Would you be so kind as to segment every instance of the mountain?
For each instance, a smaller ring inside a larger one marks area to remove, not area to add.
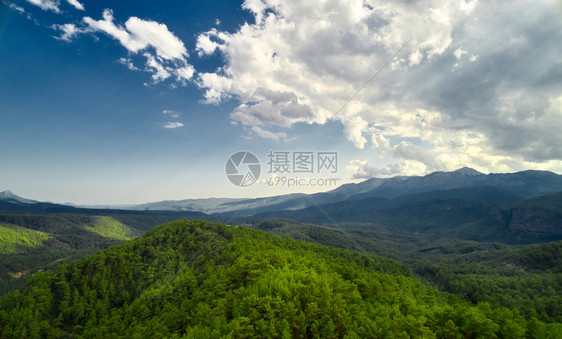
[[[0,201],[5,200],[10,201],[16,201],[22,203],[29,204],[38,203],[38,201],[23,198],[15,194],[11,191],[9,190],[5,190],[7,191],[0,192]]]
[[[516,197],[512,190],[490,186],[478,187],[460,188],[407,195],[390,198],[375,197],[358,200],[350,200],[310,207],[299,210],[270,211],[253,215],[258,219],[283,218],[311,223],[330,224],[334,222],[373,223],[394,227],[419,234],[447,235],[461,239],[483,241],[495,241],[513,244],[542,242],[562,239],[562,192],[553,193],[524,198]]]
[[[562,241],[531,245],[523,248],[497,243],[468,241],[444,236],[414,234],[397,228],[374,225],[344,223],[337,225],[324,226],[305,224],[283,219],[275,219],[265,221],[252,227],[263,231],[319,244],[379,255],[399,261],[407,265],[423,281],[475,304],[487,302],[494,308],[502,307],[517,308],[519,312],[529,318],[536,317],[544,321],[562,322],[562,305],[560,301],[562,288]]]
[[[4,198],[0,198],[0,212],[33,213],[81,214],[94,215],[170,215],[176,219],[184,217],[196,218],[203,218],[207,216],[203,213],[199,212],[185,211],[159,210],[150,210],[142,211],[126,209],[106,208],[94,208],[80,207],[63,204],[58,204],[46,202],[39,202],[19,197],[8,191],[4,191]]]
[[[274,206],[277,208],[291,207],[294,205],[293,201],[306,196],[305,194],[289,194],[285,195],[251,199],[241,198],[217,198],[199,199],[169,200],[142,204],[127,207],[126,209],[137,210],[160,210],[183,211],[196,211],[211,214],[236,215],[238,210],[254,210],[269,206]],[[251,214],[245,213],[246,217]]]
[[[215,212],[223,206],[240,201],[244,200],[246,199],[226,198],[209,198],[207,199],[188,199],[176,201],[170,200],[144,204],[134,206],[135,209],[152,210],[164,210],[187,211],[197,211],[205,213],[211,212]]]
[[[562,324],[542,321],[535,316],[523,316],[514,308],[491,307],[488,303],[473,305],[421,283],[401,264],[382,258],[297,241],[250,229],[196,221],[179,221],[153,228],[142,237],[126,242],[69,265],[62,265],[53,271],[38,273],[31,277],[25,289],[13,292],[0,299],[0,337],[173,337],[200,338],[222,337],[237,338],[304,338],[311,337],[334,338],[399,337],[553,337],[562,331]]]
[[[360,200],[368,198],[392,198],[419,193],[488,186],[503,190],[506,194],[514,196],[526,196],[549,192],[562,191],[562,176],[548,171],[525,171],[513,173],[498,173],[484,174],[470,168],[465,167],[451,172],[436,172],[423,176],[400,176],[389,178],[371,178],[359,183],[344,184],[331,191],[313,194],[305,194],[299,193],[250,199],[230,198],[221,198],[170,200],[133,205],[115,206],[101,206],[37,205],[31,209],[42,208],[46,210],[70,208],[87,209],[151,211],[198,212],[210,214],[245,217],[270,211],[289,210],[296,210],[320,204],[329,204],[347,200]],[[15,200],[29,204],[38,202],[24,198],[3,200]],[[0,209],[10,208],[2,205],[3,199],[0,194]],[[6,196],[12,195],[17,197],[7,190]],[[26,209],[20,206],[14,209]]]
[[[459,188],[468,188],[489,186],[504,190],[507,194],[515,196],[525,196],[548,192],[562,191],[562,176],[548,171],[525,171],[513,173],[484,174],[470,168],[465,167],[451,172],[436,172],[423,176],[399,176],[385,179],[377,178],[372,178],[359,183],[345,184],[331,191],[313,194],[292,194],[252,199],[207,199],[155,202],[130,207],[131,209],[144,210],[162,209],[199,211],[209,214],[248,216],[271,211],[288,210],[298,210],[318,204],[328,204],[348,200],[359,200],[369,198],[391,198],[425,192],[449,190]]]

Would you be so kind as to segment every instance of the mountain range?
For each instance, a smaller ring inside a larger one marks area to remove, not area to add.
[[[484,174],[469,168],[462,168],[452,172],[436,172],[423,176],[401,176],[384,179],[374,178],[355,184],[345,184],[331,191],[307,195],[286,195],[282,196],[239,201],[222,205],[221,208],[229,207],[239,215],[254,215],[261,212],[284,210],[296,210],[319,204],[329,204],[349,200],[359,200],[367,198],[393,198],[412,194],[461,188],[467,188],[489,186],[505,191],[505,194],[515,197],[533,195],[546,192],[562,191],[562,176],[551,172],[543,171],[526,171],[514,173],[496,174]],[[219,212],[223,214],[230,214],[227,212]]]
[[[515,197],[533,195],[546,192],[562,191],[562,176],[549,171],[525,171],[513,173],[498,173],[484,174],[467,167],[451,172],[436,172],[423,176],[400,176],[389,178],[372,178],[359,183],[345,184],[331,191],[313,194],[292,194],[252,199],[191,199],[175,201],[166,201],[143,204],[129,207],[138,210],[156,210],[197,211],[209,214],[214,214],[248,216],[268,211],[289,210],[296,210],[312,206],[316,204],[328,204],[348,200],[359,200],[367,198],[393,198],[418,193],[447,190],[451,189],[490,186],[504,190],[506,195]]]
[[[513,173],[485,174],[469,168],[462,168],[452,172],[436,172],[423,176],[403,176],[384,179],[374,178],[355,184],[345,184],[331,191],[313,194],[293,194],[253,199],[231,199],[227,198],[195,199],[149,203],[116,209],[110,208],[97,209],[40,202],[20,197],[9,191],[0,192],[0,210],[5,211],[35,213],[64,213],[94,215],[130,215],[165,216],[171,220],[179,218],[196,218],[233,224],[253,224],[267,219],[282,218],[317,224],[329,224],[346,222],[383,225],[398,228],[417,234],[453,235],[460,239],[482,241],[498,241],[511,244],[524,243],[535,243],[562,239],[562,176],[551,172],[543,171],[525,171]]]
[[[269,211],[290,210],[298,210],[318,204],[329,204],[349,200],[359,200],[367,198],[392,198],[419,193],[450,190],[451,189],[490,186],[502,190],[506,196],[517,197],[534,195],[542,193],[562,191],[562,176],[552,172],[531,170],[512,173],[496,173],[484,174],[473,169],[465,167],[451,172],[436,172],[423,176],[398,176],[390,178],[371,178],[359,183],[344,184],[333,190],[325,192],[312,194],[305,194],[299,193],[250,199],[236,198],[220,198],[169,200],[133,205],[113,206],[109,205],[97,206],[83,206],[71,205],[76,208],[117,209],[123,210],[154,211],[200,212],[207,214],[249,216]],[[38,203],[37,201],[21,198],[10,191],[0,192],[0,201],[12,200],[28,204]]]

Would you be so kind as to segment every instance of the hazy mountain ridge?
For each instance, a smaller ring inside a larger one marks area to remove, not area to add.
[[[133,210],[191,212],[201,212],[207,214],[215,214],[245,216],[249,216],[270,211],[303,209],[314,205],[313,201],[318,204],[328,204],[348,200],[359,200],[367,198],[391,198],[425,192],[450,190],[451,189],[490,186],[505,190],[515,196],[528,196],[548,192],[562,191],[562,176],[551,172],[530,170],[512,173],[496,173],[484,174],[467,167],[450,172],[436,172],[423,176],[400,176],[389,178],[371,178],[359,183],[344,184],[331,191],[306,195],[299,193],[251,199],[231,198],[222,198],[167,200],[136,205],[110,206],[89,206],[94,208]],[[18,197],[20,202],[33,203],[39,202]],[[75,208],[88,208],[88,206],[76,206]],[[0,201],[7,199],[0,194]],[[44,208],[54,208],[50,204]]]
[[[525,171],[513,173],[489,174],[484,174],[467,167],[451,172],[436,172],[423,176],[401,176],[384,179],[378,178],[372,178],[356,184],[345,184],[331,191],[307,195],[303,194],[293,194],[261,198],[241,200],[218,204],[213,208],[209,206],[204,213],[215,213],[227,215],[235,214],[241,216],[247,216],[270,211],[281,210],[295,210],[313,206],[313,201],[319,204],[326,204],[349,200],[359,200],[372,197],[391,198],[412,194],[461,188],[491,186],[503,189],[516,196],[525,196],[548,192],[562,191],[562,176],[549,171]],[[159,203],[149,203],[135,208],[142,209],[151,209],[159,205]],[[176,209],[185,207],[178,205]]]
[[[0,192],[0,200],[17,201],[17,202],[29,204],[38,203],[39,201],[32,200],[24,198],[21,197],[15,194],[10,190],[8,190]]]
[[[462,239],[481,241],[500,241],[506,243],[532,243],[562,239],[562,196],[556,191],[562,191],[562,176],[551,172],[541,171],[526,171],[502,174],[483,174],[468,167],[451,172],[436,172],[424,176],[398,177],[385,179],[373,178],[360,183],[343,185],[329,192],[312,194],[293,194],[245,200],[221,198],[168,201],[138,205],[143,210],[91,209],[46,203],[32,203],[16,200],[11,192],[5,193],[0,200],[0,210],[29,213],[62,213],[108,215],[138,215],[170,218],[165,221],[183,218],[198,218],[210,221],[221,221],[235,224],[252,223],[271,218],[286,218],[313,223],[331,223],[322,210],[313,205],[319,204],[336,222],[377,223],[401,228],[411,232],[440,234],[447,233]],[[211,215],[200,212],[189,211],[192,207],[208,211],[222,211]]]

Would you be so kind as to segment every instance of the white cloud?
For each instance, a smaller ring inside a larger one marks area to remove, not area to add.
[[[182,41],[169,31],[166,25],[151,21],[146,21],[135,17],[131,17],[126,21],[125,26],[129,33],[130,38],[121,43],[133,52],[143,49],[150,45],[155,48],[158,56],[163,59],[172,60],[185,60],[189,55]]]
[[[276,140],[285,139],[287,138],[287,134],[284,132],[280,132],[276,133],[262,129],[258,126],[254,126],[251,130],[261,137],[264,138]]]
[[[166,79],[171,76],[170,72],[159,62],[159,60],[150,53],[147,52],[143,54],[147,58],[146,65],[146,69],[154,74],[152,74],[153,83],[157,83]]]
[[[392,164],[385,167],[377,167],[371,164],[368,160],[364,159],[356,159],[350,161],[346,167],[346,170],[351,173],[354,179],[365,179],[377,177],[391,177],[397,175],[402,174],[403,169],[400,165],[396,164]]]
[[[380,155],[389,155],[396,164],[378,171],[409,173],[451,169],[468,165],[484,172],[516,169],[525,166],[536,168],[562,166],[562,150],[552,145],[562,144],[562,135],[551,126],[562,126],[560,110],[555,109],[562,86],[562,51],[555,47],[562,38],[562,23],[559,19],[559,9],[552,1],[502,0],[494,3],[458,0],[382,1],[344,0],[318,3],[272,0],[246,0],[243,5],[255,17],[255,24],[246,23],[233,33],[214,28],[197,36],[196,52],[201,56],[220,53],[226,63],[214,72],[198,74],[197,83],[204,90],[207,102],[237,99],[240,105],[232,111],[232,118],[253,129],[289,128],[297,123],[324,123],[333,116],[342,123],[346,138],[361,150],[370,145]],[[337,112],[393,54],[412,37],[411,43],[346,106]],[[366,166],[362,172],[375,172]]]
[[[415,161],[421,163],[425,167],[427,172],[430,172],[438,170],[443,169],[444,165],[439,162],[438,158],[438,154],[432,150],[428,150],[418,146],[410,142],[406,141],[401,141],[398,145],[394,146],[393,151],[393,156],[396,158]]]
[[[191,80],[192,79],[194,74],[195,74],[195,69],[192,65],[188,64],[184,65],[186,66],[180,67],[172,68],[172,71],[175,76],[177,81],[183,85],[186,85],[187,81]]]
[[[206,96],[218,100],[234,96],[242,102],[232,117],[247,125],[276,125],[288,127],[297,122],[324,123],[350,98],[372,73],[380,67],[410,37],[414,37],[411,44],[393,66],[399,70],[411,64],[421,64],[443,53],[451,42],[452,22],[458,19],[459,15],[430,4],[438,3],[432,0],[425,6],[412,6],[398,2],[392,6],[384,4],[371,4],[374,9],[364,6],[362,1],[349,0],[327,3],[321,6],[304,2],[281,2],[271,1],[246,1],[243,6],[254,13],[256,25],[245,24],[235,33],[223,32],[213,29],[198,36],[196,48],[200,55],[212,54],[218,49],[226,58],[227,64],[215,73],[200,74],[199,85],[207,91]],[[360,149],[368,142],[361,130],[368,122],[360,111],[357,117],[347,107],[341,114],[347,137]],[[279,93],[292,98],[291,114],[270,93]],[[371,88],[376,95],[378,86],[374,84]]]
[[[60,13],[60,9],[59,8],[60,4],[59,1],[53,0],[26,0],[30,3],[41,8],[43,10],[47,11],[51,11],[55,13]]]
[[[121,64],[126,65],[128,69],[132,70],[137,71],[140,69],[134,65],[131,59],[122,57],[117,61]]]
[[[189,54],[183,42],[170,31],[166,25],[153,21],[149,21],[134,17],[130,17],[123,26],[115,22],[112,9],[105,9],[101,20],[95,20],[89,17],[84,17],[83,22],[86,26],[87,32],[102,32],[114,38],[132,54],[137,54],[141,53],[146,59],[145,69],[151,73],[153,82],[157,83],[172,77],[178,82],[185,85],[193,76],[196,70],[187,61]]]
[[[391,150],[390,146],[390,142],[388,138],[387,138],[380,132],[376,132],[371,135],[371,141],[372,147],[373,149],[378,151],[378,155],[381,156],[385,155],[387,153]]]
[[[185,125],[180,122],[168,122],[165,126],[164,124],[164,128],[169,129],[173,129],[177,128],[182,127]]]
[[[8,6],[13,9],[21,13],[22,14],[26,13],[25,12],[24,8],[21,7],[16,5],[17,4],[12,3],[8,3]]]
[[[211,36],[216,36],[217,34],[216,28],[211,30],[211,31],[201,34],[197,37],[196,47],[199,56],[208,55],[213,53],[219,47],[218,43],[211,40]]]
[[[466,51],[461,48],[459,48],[454,51],[454,56],[458,59],[459,59],[465,54],[467,54],[467,51]]]
[[[176,59],[183,60],[189,56],[185,47],[182,41],[169,31],[167,26],[156,22],[143,20],[136,17],[131,17],[125,22],[125,26],[115,25],[112,10],[108,9],[103,11],[103,20],[95,20],[89,17],[84,17],[83,21],[95,31],[103,32],[118,40],[129,51],[133,53],[137,53],[150,47],[154,48],[159,58],[163,59],[172,60]]]
[[[68,0],[66,1],[76,9],[79,10],[84,11],[85,9],[82,3],[81,3],[77,0]]]
[[[344,127],[344,133],[347,138],[354,143],[357,148],[363,149],[368,140],[362,135],[367,129],[368,123],[360,117],[354,117],[343,121]]]
[[[173,118],[179,118],[180,115],[181,114],[177,112],[172,110],[163,110],[162,113],[170,116]]]
[[[71,23],[66,23],[68,24],[58,25],[53,25],[52,28],[56,30],[58,30],[62,32],[60,36],[59,37],[55,37],[55,39],[62,40],[69,42],[76,36],[83,33],[90,31],[87,29],[80,28],[75,25]]]

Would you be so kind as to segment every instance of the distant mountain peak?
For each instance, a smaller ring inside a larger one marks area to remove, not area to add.
[[[453,173],[456,173],[468,176],[483,175],[483,173],[469,167],[463,167],[459,169],[454,171]]]
[[[24,203],[29,204],[33,203],[37,203],[38,201],[23,198],[15,194],[10,190],[9,189],[7,190],[0,192],[0,199],[10,199],[18,201]]]

